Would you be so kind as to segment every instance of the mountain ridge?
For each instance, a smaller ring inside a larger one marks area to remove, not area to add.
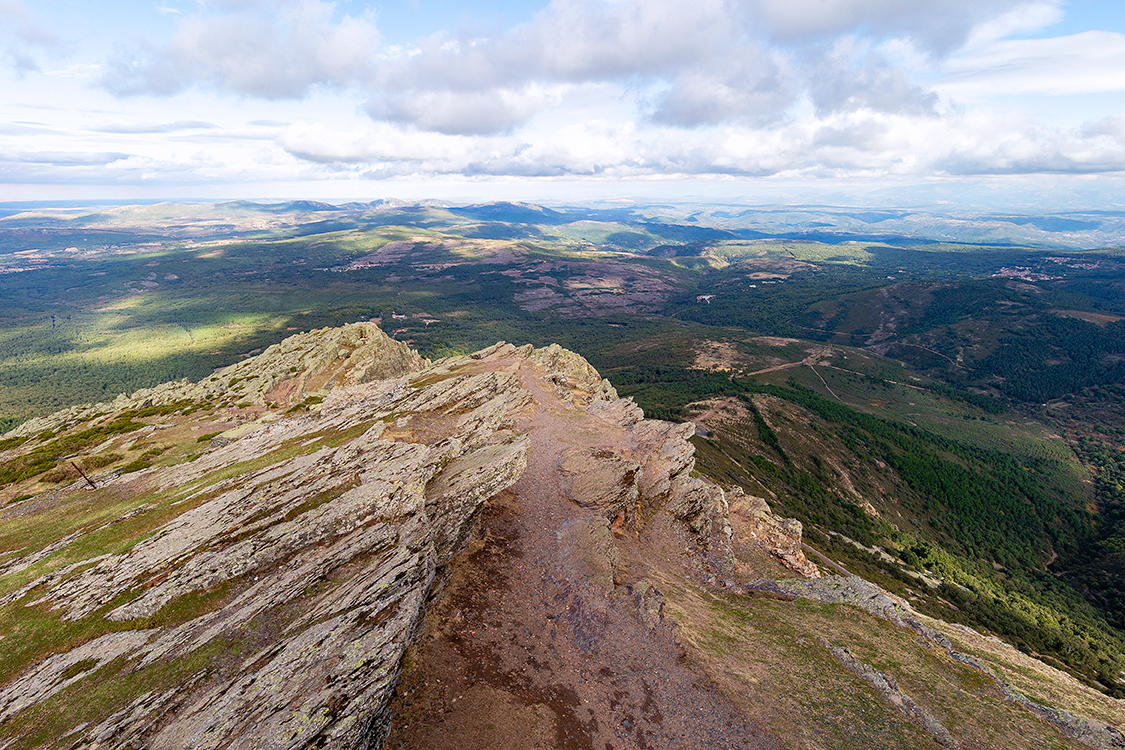
[[[500,343],[476,353],[429,362],[367,322],[297,335],[195,383],[171,383],[25,423],[4,438],[4,463],[13,467],[37,455],[57,462],[54,490],[31,475],[8,485],[0,521],[0,632],[7,648],[0,665],[0,747],[268,747],[493,746],[530,736],[552,747],[619,746],[811,746],[785,728],[790,718],[761,708],[784,699],[759,688],[751,651],[726,646],[764,630],[768,613],[782,606],[800,632],[806,617],[857,623],[845,632],[830,624],[784,640],[815,652],[822,671],[866,697],[849,732],[872,741],[888,730],[896,739],[881,746],[980,746],[983,729],[958,725],[949,707],[982,700],[989,710],[1012,704],[1017,747],[1047,739],[1065,747],[1125,747],[1125,739],[1107,721],[1079,719],[1001,671],[1016,655],[910,611],[909,604],[860,579],[820,575],[802,553],[800,524],[776,517],[766,501],[696,475],[691,425],[649,420],[579,356],[556,345],[536,349]],[[863,633],[878,647],[907,633],[919,643],[900,647],[938,665],[951,697],[938,701],[919,676],[897,678]],[[1046,670],[1087,713],[1120,721],[1110,700]],[[460,709],[425,676],[429,669],[471,693]],[[504,716],[514,736],[489,740],[483,717]],[[104,470],[67,473],[115,455]],[[785,690],[821,690],[816,680]],[[468,735],[440,732],[457,723]],[[809,714],[803,733],[822,720]]]

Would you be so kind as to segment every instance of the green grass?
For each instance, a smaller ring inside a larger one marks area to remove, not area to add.
[[[202,648],[171,661],[157,663],[140,670],[131,670],[127,659],[119,658],[85,676],[74,684],[45,700],[25,710],[11,720],[4,730],[17,739],[10,747],[16,750],[47,746],[55,742],[79,723],[100,720],[129,703],[137,696],[151,692],[164,693],[173,690],[220,660],[238,656],[245,647],[240,642],[218,639]]]
[[[828,645],[847,648],[854,658],[894,678],[900,690],[929,711],[966,746],[995,747],[1072,747],[1059,734],[1017,705],[999,700],[990,681],[976,670],[948,659],[944,651],[923,645],[912,631],[894,626],[848,606],[823,604],[808,600],[782,601],[765,597],[718,595],[665,585],[666,606],[688,648],[689,657],[770,731],[796,744],[835,747],[939,747],[913,720],[893,708],[889,700],[847,669],[828,650]]]
[[[1028,650],[1050,655],[1091,685],[1096,680],[1116,695],[1116,675],[1125,660],[1125,638],[1073,589],[1041,569],[1048,543],[1065,556],[1081,550],[1092,530],[1059,481],[1059,472],[1049,463],[1028,458],[1025,466],[1008,454],[955,442],[905,425],[866,415],[793,385],[756,387],[792,401],[770,405],[771,430],[792,461],[786,463],[749,414],[743,425],[724,426],[712,439],[695,438],[698,468],[721,483],[741,485],[753,494],[775,497],[774,508],[803,521],[812,542],[862,576],[904,596],[919,595],[918,608],[945,619],[987,629]],[[840,531],[866,545],[878,543],[949,584],[935,592],[907,574],[907,570],[818,533],[818,529]],[[848,468],[849,481],[877,504],[884,515],[878,519],[867,514],[845,494],[829,490],[837,481],[822,472],[820,460]],[[867,482],[874,480],[893,489],[883,502]],[[829,422],[797,420],[799,405]],[[980,487],[988,487],[983,507],[967,499]],[[991,569],[993,560],[1001,560],[1009,568],[1002,576]],[[809,433],[822,435],[814,442],[801,441]],[[962,500],[976,508],[966,516]],[[877,458],[892,472],[873,466]]]

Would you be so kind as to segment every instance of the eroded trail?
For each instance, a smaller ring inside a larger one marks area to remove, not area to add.
[[[483,748],[773,748],[781,745],[761,731],[698,670],[686,661],[672,631],[646,597],[646,585],[636,580],[616,552],[603,515],[565,499],[559,466],[565,451],[578,445],[615,447],[619,451],[634,448],[631,431],[568,404],[525,359],[519,372],[534,401],[517,427],[531,437],[531,451],[526,472],[517,484],[485,506],[474,541],[454,561],[448,585],[427,614],[424,634],[399,685],[394,726],[385,747],[424,750]],[[490,368],[519,367],[519,362],[501,360],[481,364]]]

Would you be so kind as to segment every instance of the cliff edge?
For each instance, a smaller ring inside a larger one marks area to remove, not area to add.
[[[591,420],[603,432],[598,446],[571,438],[568,456],[547,469],[562,486],[542,485],[582,516],[549,532],[574,535],[577,570],[608,587],[613,580],[610,523],[637,523],[638,511],[686,494],[678,516],[693,525],[723,494],[690,477],[691,450],[682,427],[648,422],[581,358],[556,346],[538,350],[499,345],[472,355],[430,363],[368,323],[298,335],[198,383],[172,383],[90,407],[77,407],[27,423],[7,436],[3,461],[30,474],[5,486],[5,549],[0,555],[0,605],[4,613],[0,745],[183,748],[259,747],[379,747],[389,727],[389,705],[402,661],[443,571],[468,538],[481,505],[524,478],[534,435],[547,420]],[[55,466],[39,474],[29,473],[49,461]]]
[[[172,383],[28,422],[0,439],[0,750],[43,747],[126,748],[699,748],[1028,746],[1119,747],[1114,709],[1085,693],[1065,699],[1099,721],[1044,706],[1006,683],[1008,652],[921,618],[865,581],[821,575],[802,551],[800,523],[775,516],[765,501],[715,484],[694,472],[693,426],[648,420],[576,353],[499,344],[469,355],[429,362],[367,323],[300,334],[197,383]],[[983,704],[1010,727],[983,744],[955,718]],[[877,656],[888,645],[934,671],[907,679]]]

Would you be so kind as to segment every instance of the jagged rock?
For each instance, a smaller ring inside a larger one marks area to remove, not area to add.
[[[801,524],[776,516],[765,501],[694,476],[693,425],[648,420],[580,357],[557,346],[535,349],[501,343],[473,354],[429,363],[368,323],[298,335],[197,383],[176,382],[121,397],[112,404],[76,407],[20,427],[30,441],[5,455],[31,450],[44,430],[63,430],[83,419],[103,425],[117,413],[186,401],[191,407],[100,443],[93,452],[109,452],[178,435],[184,459],[129,473],[113,470],[95,474],[96,490],[75,481],[0,513],[48,518],[47,533],[0,557],[1,608],[36,607],[36,617],[70,635],[36,653],[0,687],[0,748],[19,733],[26,718],[101,684],[122,690],[119,701],[85,712],[53,745],[96,748],[380,747],[390,728],[390,701],[407,651],[460,549],[485,543],[470,539],[480,508],[521,502],[548,493],[554,506],[533,529],[559,553],[526,557],[535,574],[528,624],[536,636],[569,628],[576,654],[611,659],[621,628],[645,646],[675,635],[677,569],[732,592],[753,590],[853,605],[916,631],[952,653],[949,640],[920,623],[907,604],[859,578],[762,581],[740,588],[735,551],[750,544],[806,576],[819,575],[801,552]],[[1005,686],[1005,696],[1091,747],[1125,748],[1116,729],[1031,702]],[[889,676],[834,650],[843,664],[946,741]],[[637,550],[650,543],[667,553],[665,569],[637,567]],[[559,418],[544,449],[535,419],[547,410]],[[254,402],[251,410],[230,407],[241,399]],[[529,651],[520,648],[517,668],[525,666]],[[673,665],[687,652],[677,643]],[[460,613],[452,628],[469,625]]]
[[[0,725],[27,707],[43,701],[93,672],[104,663],[135,651],[146,642],[152,634],[153,630],[138,630],[104,635],[67,652],[53,656],[25,672],[0,690]]]
[[[848,604],[904,627],[908,627],[907,621],[914,612],[906,601],[887,592],[878,586],[856,576],[846,576],[832,575],[811,580],[797,579],[779,581],[769,584],[770,589],[787,593],[791,595],[831,604]]]
[[[297,365],[296,379],[326,395],[322,404],[309,413],[272,414],[227,431],[194,461],[100,481],[98,493],[136,493],[154,499],[121,516],[122,520],[146,511],[167,518],[126,549],[50,570],[3,598],[0,606],[47,605],[67,621],[96,621],[134,628],[102,636],[30,666],[0,691],[0,722],[82,680],[113,678],[106,670],[158,673],[168,665],[246,638],[258,647],[231,655],[192,678],[138,697],[110,718],[74,733],[71,740],[159,748],[218,748],[232,745],[376,747],[387,728],[386,711],[401,661],[438,573],[467,537],[479,505],[517,480],[526,466],[528,440],[514,431],[514,416],[529,400],[518,378],[506,373],[444,371],[430,379],[422,360],[369,324],[296,336],[231,369],[254,382],[254,392],[262,396]],[[91,530],[81,530],[8,561],[0,575],[16,573],[68,553]],[[222,605],[160,628],[144,627],[174,604],[220,592]],[[124,408],[215,387],[215,381],[141,393],[122,400]],[[327,371],[332,382],[315,383]],[[379,374],[392,378],[364,383]]]
[[[733,488],[726,493],[729,506],[729,516],[736,544],[751,544],[767,551],[778,558],[789,568],[807,578],[818,578],[821,574],[816,565],[807,560],[801,547],[802,525],[795,519],[784,519],[773,513],[764,498],[747,495],[739,488]]]
[[[595,514],[566,523],[557,533],[562,547],[566,552],[564,563],[569,569],[569,573],[575,580],[582,580],[602,593],[610,593],[615,589],[617,571],[621,564],[621,555],[615,544],[609,528],[609,522],[603,515]]]
[[[138,493],[147,500],[120,516],[160,519],[132,545],[64,565],[51,565],[93,530],[83,529],[7,560],[0,576],[47,563],[45,572],[1,599],[0,606],[47,606],[64,621],[103,622],[105,628],[123,628],[30,666],[4,689],[0,709],[16,719],[28,707],[82,679],[117,679],[111,671],[155,673],[228,642],[258,644],[184,680],[135,697],[112,715],[73,731],[67,741],[164,748],[216,748],[239,744],[377,746],[387,727],[387,706],[402,657],[443,568],[465,542],[480,504],[517,480],[527,464],[528,440],[515,427],[531,399],[517,370],[534,367],[543,386],[628,438],[621,444],[574,446],[559,458],[560,490],[574,502],[595,512],[561,528],[572,576],[586,583],[574,594],[570,615],[592,649],[617,587],[621,558],[610,523],[621,513],[672,507],[709,549],[730,550],[722,490],[692,476],[691,426],[646,420],[632,400],[622,398],[580,357],[557,346],[536,350],[501,343],[477,353],[430,364],[367,324],[297,335],[197,384],[175,383],[121,397],[112,405],[76,408],[26,428],[29,434],[91,414],[173,403],[248,400],[265,405],[252,418],[209,438],[205,452],[184,463],[100,478],[98,493]],[[630,584],[639,619],[651,629],[661,622],[663,597],[650,582]],[[146,627],[193,598],[221,603],[158,627]],[[100,445],[100,451],[138,441],[139,432]],[[79,489],[75,486],[55,491],[59,499]],[[107,655],[89,662],[90,648]]]
[[[645,460],[637,482],[640,493],[650,504],[663,502],[668,498],[675,478],[690,474],[694,466],[694,446],[687,440],[694,432],[694,425],[690,423],[677,424],[652,420],[645,420],[634,424],[633,435]]]
[[[562,491],[567,498],[582,507],[602,510],[612,517],[620,508],[635,501],[638,496],[636,477],[640,466],[637,462],[626,459],[605,448],[581,446],[567,450],[562,454],[559,467],[562,477]]]
[[[629,587],[629,593],[635,601],[641,621],[651,629],[655,628],[660,625],[664,618],[664,596],[649,579],[640,579]]]
[[[405,345],[390,338],[373,323],[356,323],[333,329],[320,329],[293,336],[268,348],[258,356],[233,365],[201,381],[190,395],[196,398],[223,394],[238,386],[242,397],[252,400],[266,399],[282,404],[297,403],[308,395],[329,391],[336,387],[388,379],[419,370],[430,363]]]
[[[586,409],[587,412],[611,424],[625,426],[635,425],[644,419],[643,411],[635,404],[631,398],[594,400]]]
[[[455,550],[461,546],[470,529],[467,520],[479,507],[481,503],[511,484],[526,468],[528,440],[521,437],[509,443],[489,446],[459,457],[444,466],[441,472],[426,488],[426,513],[433,525],[435,553],[438,565],[445,565]]]
[[[1125,735],[1118,729],[1102,722],[1079,717],[1065,710],[1040,704],[1031,700],[1005,682],[983,661],[973,656],[955,651],[948,637],[919,621],[907,602],[871,583],[855,576],[828,576],[816,580],[758,581],[746,586],[747,590],[761,591],[810,599],[831,604],[849,604],[901,627],[918,632],[922,639],[946,651],[951,659],[981,672],[990,679],[1003,699],[1020,705],[1040,719],[1052,725],[1065,736],[1095,750],[1125,750]],[[893,679],[856,660],[844,649],[830,647],[834,655],[853,672],[862,677],[899,708],[919,721],[944,747],[957,747],[956,743],[944,726],[900,692]]]
[[[47,571],[0,599],[0,606],[47,606],[64,621],[100,622],[117,630],[31,665],[0,691],[0,711],[8,719],[81,680],[160,671],[225,643],[254,642],[257,648],[233,652],[221,664],[136,697],[105,718],[71,731],[67,741],[162,748],[217,748],[238,745],[376,747],[388,728],[387,706],[402,658],[441,570],[466,540],[480,504],[517,480],[527,464],[528,439],[515,429],[516,417],[531,400],[515,370],[523,361],[543,370],[543,383],[577,406],[590,406],[607,422],[637,429],[646,456],[677,428],[644,422],[639,408],[617,394],[583,359],[558,347],[516,349],[506,344],[432,365],[368,323],[298,335],[197,383],[178,382],[120,397],[112,404],[78,407],[22,426],[29,436],[98,415],[194,400],[204,405],[241,399],[263,404],[265,413],[208,438],[206,451],[187,462],[128,474],[99,474],[98,492],[152,497],[112,523],[146,513],[159,520],[135,544],[65,565],[52,565],[95,529],[82,529],[6,560],[0,577],[46,563]],[[582,448],[562,459],[567,492],[597,513],[568,529],[582,577],[602,596],[613,594],[620,557],[608,524],[619,508],[636,502],[642,462],[630,456]],[[164,627],[145,627],[183,602],[215,596],[220,606],[179,618]],[[664,480],[690,464],[679,445],[673,455],[647,461],[650,475],[658,463]],[[98,450],[133,444],[150,426],[104,443]],[[583,598],[586,618],[597,619],[598,597]],[[53,492],[56,501],[79,489],[76,485]],[[642,612],[660,611],[651,594]]]
[[[610,401],[618,399],[617,392],[584,358],[556,344],[552,344],[541,349],[534,350],[530,355],[533,361],[545,368],[548,373],[548,380],[560,388],[566,395],[567,399],[577,403],[587,403],[593,401]],[[575,401],[576,389],[584,394]]]
[[[10,432],[9,436],[33,436],[108,412],[118,412],[164,405],[187,399],[221,398],[236,395],[238,399],[256,401],[267,399],[280,404],[293,404],[310,395],[323,394],[337,387],[393,378],[425,368],[430,363],[406,345],[390,338],[373,323],[356,323],[333,329],[320,329],[292,336],[268,348],[260,354],[219,371],[196,383],[181,380],[121,395],[112,402],[71,407],[47,416],[29,420]]]
[[[1096,750],[1122,750],[1125,746],[1125,737],[1119,729],[1101,722],[1079,717],[1063,709],[1041,705],[1031,700],[1002,680],[982,661],[973,656],[955,651],[946,638],[940,645],[947,651],[953,660],[969,666],[981,672],[990,678],[1005,700],[1017,703],[1044,721],[1055,726],[1065,736]]]
[[[1118,729],[1105,723],[1082,718],[1064,710],[1041,705],[1008,688],[1008,699],[1020,704],[1037,716],[1058,728],[1063,735],[1096,750],[1122,750],[1125,746],[1125,735]]]

